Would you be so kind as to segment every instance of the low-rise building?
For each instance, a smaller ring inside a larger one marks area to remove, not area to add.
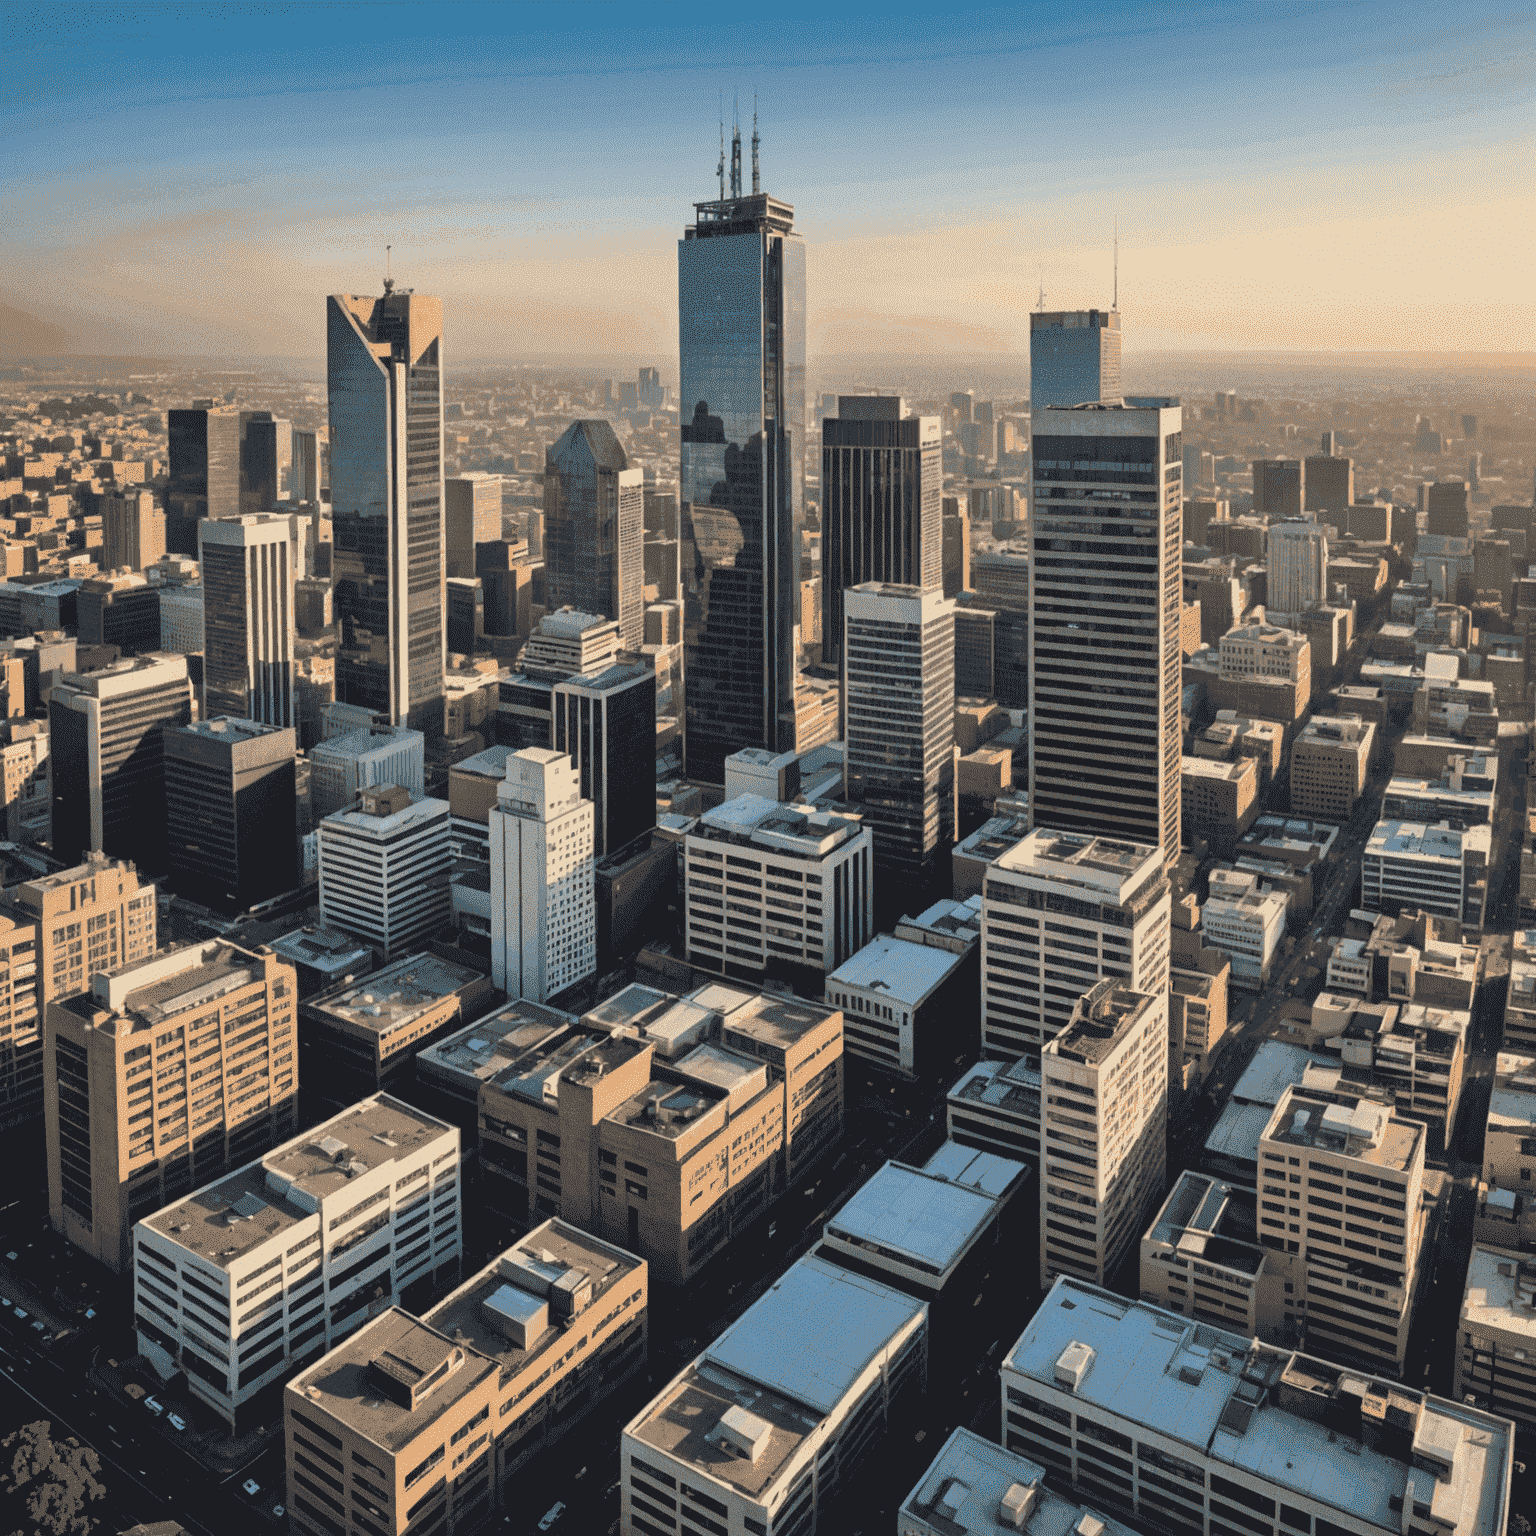
[[[370,945],[360,942],[354,935],[313,923],[270,939],[270,947],[295,970],[301,1000],[351,979],[359,979],[375,970],[379,962],[379,955]]]
[[[1536,1195],[1536,1057],[1501,1051],[1496,1059],[1485,1133],[1477,1232],[1478,1239],[1498,1246],[1523,1249],[1536,1247],[1536,1213],[1530,1206]]]
[[[1004,1359],[1001,1371],[1001,1436],[1005,1447],[1041,1460],[1061,1487],[1157,1529],[1222,1536],[1226,1533],[1305,1529],[1319,1536],[1399,1536],[1411,1530],[1498,1536],[1509,1518],[1514,1439],[1506,1418],[1203,1323],[1064,1275]]]
[[[1181,795],[1183,839],[1186,847],[1203,840],[1218,857],[1229,857],[1239,837],[1247,831],[1259,814],[1259,761],[1247,756],[1228,762],[1186,755],[1181,759]]]
[[[922,1391],[928,1353],[928,1306],[890,1287],[813,1256],[798,1261],[745,1313],[626,1425],[621,1435],[621,1530],[637,1533],[722,1530],[785,1533],[821,1528],[820,1514],[909,1393]]]
[[[1288,905],[1286,896],[1278,891],[1261,888],[1258,875],[1243,871],[1216,871],[1211,876],[1209,896],[1201,911],[1201,927],[1210,946],[1216,948],[1230,959],[1232,986],[1256,991],[1267,985],[1271,968],[1286,926]]]
[[[1041,1076],[1039,1069],[1022,1058],[1012,1061],[985,1060],[968,1069],[946,1096],[946,1126],[948,1137],[957,1143],[1038,1166],[1040,1143]]]
[[[1377,823],[1366,846],[1362,862],[1361,905],[1366,911],[1395,915],[1415,910],[1456,919],[1469,929],[1482,928],[1491,845],[1491,828],[1486,824],[1458,830],[1445,823],[1432,824],[1383,820]]]
[[[1029,832],[1028,820],[1012,815],[998,815],[989,819],[972,833],[958,842],[952,852],[953,893],[956,900],[963,901],[981,894],[986,868],[1010,849],[1022,842]]]
[[[1375,724],[1356,717],[1315,716],[1297,736],[1291,748],[1291,809],[1293,814],[1338,823],[1347,822],[1366,786],[1376,734]]]
[[[1369,937],[1363,941],[1362,954],[1370,969],[1366,995],[1374,1000],[1421,1003],[1428,1006],[1462,1009],[1472,1008],[1479,971],[1479,946],[1464,940],[1461,923],[1453,918],[1406,911],[1395,917],[1385,914],[1377,916]]]
[[[1509,979],[1506,993],[1502,1039],[1503,1045],[1510,1050],[1536,1055],[1536,929],[1527,928],[1516,931],[1512,937]]]
[[[425,1297],[434,1285],[456,1276],[462,1247],[458,1131],[394,1098],[382,1095],[363,1101],[264,1156],[137,1223],[132,1234],[138,1346],[164,1379],[185,1371],[190,1393],[224,1419],[233,1435],[254,1427],[252,1401],[303,1361],[323,1352],[403,1296]]]
[[[1190,1068],[1197,1077],[1203,1078],[1211,1060],[1227,1030],[1230,962],[1223,956],[1218,955],[1220,963],[1214,972],[1175,966],[1170,971],[1169,1003],[1170,1081],[1182,1075],[1176,1068]]]
[[[1518,1430],[1526,1434],[1536,1433],[1536,1257],[1475,1242],[1471,1249],[1459,1328],[1460,1341],[1456,1389],[1463,1402],[1513,1420]]]
[[[1444,822],[1459,830],[1493,821],[1495,791],[1490,776],[1474,770],[1470,775],[1462,767],[1469,760],[1464,756],[1453,759],[1447,774],[1438,779],[1432,779],[1398,775],[1390,780],[1383,795],[1382,819],[1433,823]]]

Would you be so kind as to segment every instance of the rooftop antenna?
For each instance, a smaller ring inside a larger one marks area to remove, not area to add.
[[[392,263],[391,259],[392,245],[386,244],[386,276],[384,282],[384,289],[386,296],[392,292],[394,285],[394,281],[392,277]]]
[[[740,199],[742,192],[741,141],[738,105],[733,98],[733,133],[731,153],[730,194],[733,199]]]
[[[717,166],[717,175],[719,182],[719,199],[723,202],[725,198],[725,145],[723,127],[723,89],[720,93],[720,148]]]
[[[1037,305],[1037,309],[1042,312],[1044,311],[1045,291],[1043,288],[1043,268],[1040,275],[1040,285]]]
[[[755,197],[760,193],[759,155],[759,138],[757,122],[757,108],[756,95],[754,95],[753,130],[751,143],[752,157],[752,192]]]
[[[1116,213],[1114,226],[1112,312],[1118,312],[1118,216]]]

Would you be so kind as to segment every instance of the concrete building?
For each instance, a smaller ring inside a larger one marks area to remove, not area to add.
[[[578,1024],[576,1015],[538,1003],[516,998],[464,1027],[425,1044],[414,1055],[414,1099],[456,1124],[473,1140],[478,1126],[478,1097],[481,1083],[502,1073],[526,1052],[544,1046]]]
[[[49,1003],[44,1022],[43,1084],[50,1219],[61,1235],[116,1272],[129,1262],[129,1236],[134,1223],[193,1187],[275,1144],[294,1130],[298,1087],[293,970],[269,951],[247,950],[218,939],[94,973],[90,991]]]
[[[1113,973],[1135,992],[1158,993],[1167,987],[1171,898],[1163,868],[1164,854],[1159,848],[1037,828],[988,866],[982,904],[983,1049],[989,1056],[1037,1058],[1044,1045],[1069,1023],[1077,999],[1102,977]],[[1071,914],[1070,933],[1059,933],[1060,920],[1051,913]]]
[[[152,870],[163,866],[165,837],[164,729],[191,721],[191,694],[185,657],[155,654],[115,663],[97,672],[69,672],[53,687],[49,703],[50,758],[52,782],[52,840],[55,857],[69,865],[91,851],[104,852]]]
[[[927,1374],[928,1306],[898,1291],[815,1257],[803,1258],[625,1426],[621,1438],[621,1531],[630,1536],[701,1529],[789,1532],[822,1527],[818,1517],[909,1393],[920,1393]]]
[[[845,628],[842,647],[846,795],[873,834],[873,871],[878,905],[890,912],[914,898],[925,900],[948,893],[949,857],[955,836],[954,683],[954,602],[943,598],[936,582],[926,589],[871,581],[850,588],[840,596]]]
[[[301,550],[295,538],[294,519],[286,515],[259,513],[198,524],[198,552],[204,596],[204,665],[201,698],[201,715],[248,718],[282,728],[294,727],[295,581],[303,574]]]
[[[178,894],[229,916],[293,890],[300,884],[295,815],[296,773],[293,729],[223,716],[165,730],[163,738],[168,856],[171,884]]]
[[[1274,518],[1299,518],[1306,507],[1304,461],[1291,459],[1253,460],[1251,466],[1253,485],[1253,510],[1256,515]]]
[[[417,949],[449,920],[449,802],[433,799],[415,799],[402,786],[380,785],[361,791],[359,809],[336,811],[318,825],[320,921],[377,945],[388,958]]]
[[[1274,1040],[1261,1042],[1252,1060],[1238,1078],[1201,1152],[1202,1169],[1235,1184],[1257,1184],[1259,1142],[1273,1115],[1274,1107],[1288,1087],[1302,1082],[1309,1064],[1322,1064],[1324,1057],[1303,1047]]]
[[[1354,716],[1317,716],[1310,720],[1292,743],[1290,762],[1290,798],[1292,814],[1343,824],[1348,821],[1367,784],[1376,737],[1376,725]]]
[[[974,832],[956,843],[951,860],[953,897],[957,900],[964,901],[981,895],[987,869],[1004,852],[1022,842],[1029,832],[1027,818],[1017,813],[1002,813],[989,818]]]
[[[1336,454],[1325,453],[1307,457],[1303,462],[1303,490],[1304,508],[1309,514],[1328,513],[1342,520],[1354,505],[1354,480],[1352,459]]]
[[[106,570],[128,569],[141,572],[166,554],[166,520],[164,511],[157,507],[153,492],[142,488],[124,487],[100,497],[102,524],[102,567]]]
[[[1457,831],[1446,823],[1432,824],[1383,820],[1377,823],[1366,846],[1362,863],[1361,904],[1366,911],[1392,914],[1416,910],[1456,919],[1471,930],[1482,927],[1491,845],[1491,827],[1485,824]]]
[[[1475,1243],[1471,1249],[1459,1328],[1461,1342],[1455,1390],[1465,1403],[1513,1420],[1519,1432],[1536,1433],[1536,1257]]]
[[[1240,757],[1234,761],[1215,761],[1201,756],[1184,756],[1181,760],[1181,832],[1188,847],[1203,840],[1217,857],[1230,857],[1239,839],[1259,815],[1259,761],[1252,757]]]
[[[185,655],[202,652],[204,645],[204,597],[200,582],[188,585],[164,586],[159,587],[160,651]]]
[[[1091,402],[1119,400],[1122,395],[1120,314],[1115,309],[1030,313],[1030,417],[1038,429],[1046,407],[1069,407]]]
[[[503,476],[484,472],[469,472],[444,479],[444,519],[446,574],[448,578],[473,578],[476,573],[475,545],[501,540]]]
[[[45,723],[11,717],[0,730],[0,777],[3,781],[4,830],[7,841],[35,845],[49,840],[51,821],[51,797],[49,759],[49,733]]]
[[[1480,754],[1475,758],[1460,756],[1453,758],[1447,775],[1435,780],[1397,775],[1390,780],[1383,794],[1382,819],[1413,822],[1446,823],[1457,831],[1492,821],[1495,802],[1495,776],[1479,772],[1482,762],[1497,762]]]
[[[316,824],[335,812],[353,809],[362,790],[385,785],[399,786],[417,797],[424,792],[424,739],[421,733],[404,727],[367,726],[333,735],[310,749],[312,814]]]
[[[1214,973],[1175,965],[1170,972],[1169,993],[1170,1095],[1176,1087],[1194,1086],[1184,1080],[1191,1072],[1196,1080],[1204,1078],[1211,1060],[1227,1031],[1231,962],[1223,957]]]
[[[1217,870],[1211,876],[1209,897],[1201,910],[1201,927],[1210,945],[1225,954],[1230,961],[1232,985],[1249,990],[1262,990],[1268,983],[1271,967],[1285,932],[1288,904],[1285,894],[1271,889],[1261,889],[1259,878],[1254,872]]]
[[[510,756],[489,817],[492,982],[510,996],[543,1002],[593,973],[596,967],[596,916],[594,886],[594,815],[592,803],[581,798],[578,772],[566,752],[529,747]]]
[[[1040,1216],[1040,1284],[1044,1290],[1058,1274],[1075,1274],[1100,1282],[1113,1276],[1133,1247],[1163,1189],[1166,1162],[1168,1019],[1167,992],[1141,993],[1106,977],[1082,996],[1067,1027],[1046,1045],[1041,1056],[1042,1097],[1044,1102]]]
[[[138,1347],[164,1380],[184,1372],[191,1395],[223,1418],[232,1435],[247,1432],[266,1416],[255,1412],[258,1395],[405,1296],[422,1297],[458,1274],[462,1243],[458,1132],[397,1099],[380,1095],[354,1105],[248,1164],[137,1222],[132,1233]]]
[[[1041,1103],[1041,1074],[1038,1066],[1021,1059],[1010,1062],[994,1060],[978,1061],[946,1094],[946,1130],[949,1139],[960,1145],[994,1153],[1038,1167],[1040,1151]]]
[[[1497,1536],[1509,1518],[1514,1442],[1507,1419],[1205,1324],[1062,1276],[1004,1360],[1001,1370],[1003,1444],[1041,1461],[1062,1487],[1155,1528],[1220,1536],[1232,1532],[1312,1531],[1319,1536],[1399,1536],[1406,1530],[1450,1532],[1457,1536]]]
[[[1302,688],[1304,698],[1310,693],[1310,642],[1297,632],[1260,622],[1232,629],[1222,636],[1220,644],[1220,675],[1222,679],[1235,681],[1274,680],[1295,684]]]
[[[1295,521],[1287,520],[1270,524],[1267,540],[1268,583],[1266,607],[1271,613],[1296,618],[1325,604],[1330,594],[1327,577],[1329,538],[1335,531],[1313,520]]]
[[[776,974],[807,977],[813,972],[831,973],[867,942],[872,934],[872,832],[851,817],[800,805],[782,805],[755,795],[743,795],[701,815],[685,837],[685,944],[689,963],[745,980]]]

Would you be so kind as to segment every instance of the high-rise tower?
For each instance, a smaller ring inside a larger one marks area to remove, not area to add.
[[[796,616],[805,452],[805,257],[803,243],[793,230],[793,206],[762,193],[741,194],[739,129],[734,147],[731,196],[695,205],[696,218],[679,243],[681,515],[684,548],[688,771],[691,776],[720,784],[726,755],[747,746],[789,751],[795,746]]]
[[[335,679],[337,701],[366,706],[390,724],[405,724],[435,738],[442,734],[446,623],[442,449],[442,305],[439,299],[394,289],[387,279],[383,297],[332,295],[328,300],[328,385],[335,611],[341,629]]]
[[[1042,411],[1051,406],[1069,406],[1121,397],[1121,340],[1120,317],[1116,310],[1094,310],[1066,312],[1033,312],[1030,317],[1031,410],[1033,420],[1038,423]]]
[[[201,518],[231,516],[241,511],[241,416],[238,411],[221,407],[212,400],[203,400],[188,408],[171,409],[167,414],[168,440],[166,551],[197,557],[197,523]]]
[[[1169,861],[1180,848],[1180,767],[1182,464],[1181,410],[1174,402],[1159,400],[1095,404],[1036,412],[1033,419],[1033,499],[1030,572],[1030,815],[1034,826],[1159,845]]]
[[[199,556],[204,586],[205,632],[202,719],[227,715],[278,727],[292,727],[295,626],[293,603],[298,551],[291,517],[273,513],[204,520],[199,526]]]

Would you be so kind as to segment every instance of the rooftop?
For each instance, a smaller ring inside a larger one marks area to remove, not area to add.
[[[1187,777],[1226,781],[1239,781],[1253,771],[1254,758],[1243,758],[1230,762],[1186,755],[1181,758],[1181,773]]]
[[[1040,1111],[1040,1072],[1021,1060],[1015,1062],[983,1061],[968,1070],[947,1096],[951,1100],[966,1101],[1037,1119]]]
[[[1382,820],[1375,825],[1366,847],[1366,854],[1381,857],[1403,857],[1454,862],[1459,866],[1466,852],[1480,851],[1487,857],[1491,846],[1491,827],[1486,823],[1463,830],[1452,829],[1448,823],[1433,824]]]
[[[1262,1139],[1277,1144],[1310,1148],[1383,1168],[1406,1172],[1423,1146],[1425,1131],[1421,1122],[1396,1116],[1386,1104],[1350,1093],[1316,1094],[1293,1084],[1274,1107]]]
[[[701,815],[690,837],[747,842],[802,858],[822,858],[859,835],[864,829],[858,820],[806,805],[785,804],[754,794],[740,795]]]
[[[1523,1334],[1536,1346],[1536,1257],[1474,1243],[1471,1249],[1461,1319],[1464,1327],[1484,1327]]]
[[[446,998],[484,982],[482,973],[426,952],[404,958],[373,973],[360,982],[326,992],[310,1000],[306,1008],[354,1027],[383,1036],[407,1026]]]
[[[1255,1215],[1256,1191],[1188,1170],[1182,1172],[1146,1235],[1149,1240],[1173,1247],[1179,1255],[1255,1275],[1264,1263],[1264,1249],[1258,1244]]]
[[[317,925],[300,928],[270,941],[270,947],[286,960],[334,975],[368,970],[374,963],[373,950],[349,934]]]
[[[1494,1083],[1490,1099],[1487,1126],[1488,1132],[1520,1134],[1536,1128],[1536,1057],[1503,1052],[1497,1055]]]
[[[974,832],[955,845],[955,854],[991,863],[1022,841],[1028,834],[1028,823],[1022,819],[1006,816],[994,816],[986,821]]]
[[[964,963],[964,957],[949,950],[879,934],[827,977],[827,986],[839,985],[876,992],[908,1007],[915,1007],[937,989],[955,969]]]
[[[1148,1011],[1159,1008],[1159,1000],[1155,995],[1138,992],[1111,977],[1095,984],[1079,1001],[1068,1024],[1044,1049],[1043,1056],[1096,1065],[1103,1061],[1141,1025]]]
[[[576,1023],[575,1016],[539,1003],[523,1000],[515,1000],[418,1053],[416,1069],[467,1083],[482,1082],[505,1070],[529,1051],[554,1040]]]

